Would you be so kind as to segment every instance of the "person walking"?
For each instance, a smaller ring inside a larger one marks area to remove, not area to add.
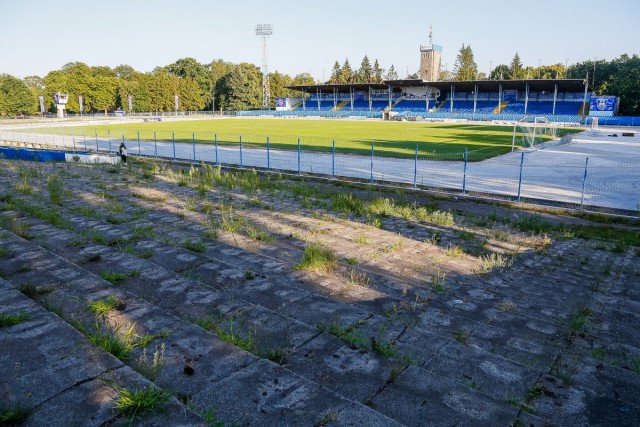
[[[119,153],[124,164],[127,164],[127,149],[124,143],[121,143],[119,147]]]

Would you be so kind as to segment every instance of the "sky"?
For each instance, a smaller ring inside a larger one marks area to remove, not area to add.
[[[419,45],[428,43],[429,25],[433,25],[433,42],[443,47],[442,66],[453,71],[456,56],[462,45],[470,45],[480,72],[485,72],[499,64],[509,64],[517,51],[525,66],[573,63],[596,59],[610,60],[623,54],[640,54],[640,0],[495,0],[419,1],[339,0],[243,0],[229,1],[207,0],[0,0],[0,71],[21,78],[31,75],[43,76],[69,62],[80,61],[92,66],[127,64],[144,73],[186,57],[192,57],[204,64],[219,58],[233,63],[248,62],[261,66],[262,60],[261,40],[255,35],[255,24],[272,24],[273,34],[268,41],[268,70],[294,75],[308,71],[317,80],[326,81],[336,60],[342,64],[346,58],[356,70],[365,54],[386,69],[393,64],[400,78],[419,70]]]

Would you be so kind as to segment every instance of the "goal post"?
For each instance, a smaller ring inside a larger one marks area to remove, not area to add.
[[[535,117],[533,122],[518,122],[514,124],[512,139],[512,152],[517,147],[533,148],[535,145],[557,136],[558,130],[554,124],[548,121],[546,117],[540,116]]]

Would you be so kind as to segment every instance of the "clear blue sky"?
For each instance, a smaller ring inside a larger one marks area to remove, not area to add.
[[[92,66],[128,64],[144,72],[184,57],[193,57],[203,63],[216,59],[261,65],[261,44],[255,33],[255,24],[271,23],[275,31],[269,42],[269,69],[293,75],[308,71],[317,79],[329,78],[331,68],[336,59],[342,64],[348,57],[353,68],[358,68],[365,54],[386,68],[393,64],[401,77],[418,70],[419,64],[419,45],[428,42],[428,25],[434,26],[434,42],[443,46],[443,66],[453,69],[456,55],[462,44],[470,44],[480,71],[488,72],[490,65],[508,64],[518,50],[524,65],[571,63],[597,58],[609,60],[624,53],[640,54],[640,0],[483,0],[432,1],[324,0],[238,0],[234,1],[200,0],[169,1],[163,0],[0,0],[0,20],[3,34],[0,38],[0,72],[22,77],[29,75],[44,75],[68,62],[80,61]]]

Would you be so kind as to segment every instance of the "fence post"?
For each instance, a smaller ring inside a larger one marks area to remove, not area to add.
[[[215,158],[215,162],[216,166],[219,166],[218,155],[218,144],[217,133],[214,133],[214,140]]]
[[[297,174],[300,175],[301,173],[301,151],[300,138],[298,138],[297,141]]]
[[[521,196],[522,175],[523,170],[524,156],[524,151],[521,155],[521,159],[519,171],[518,191],[517,197],[517,201],[520,202]]]
[[[587,157],[585,162],[584,177],[583,175],[582,191],[581,196],[580,207],[582,210],[584,203],[584,198],[586,182],[587,177],[588,165],[589,157]]]
[[[141,155],[140,137],[140,133],[138,130],[137,132],[137,136],[138,150],[138,154]]]
[[[332,140],[332,177],[335,177],[335,140]]]
[[[370,174],[370,184],[373,184],[374,180],[374,145],[372,142],[371,147],[371,155]]]
[[[154,152],[156,160],[158,156],[157,147],[157,140],[156,131],[154,131]]]
[[[99,146],[97,133],[97,129],[94,129],[95,133],[96,149],[96,151],[99,151]]]
[[[517,124],[514,124],[512,140],[512,143],[511,152],[513,152],[515,148],[516,129]]]
[[[110,135],[110,129],[108,129],[108,136],[107,134],[108,142],[108,149],[110,153],[112,151]]]
[[[123,128],[122,130],[122,144],[123,144],[125,143],[124,130]]]
[[[240,168],[243,168],[243,156],[242,137],[241,134],[239,138],[240,160]]]
[[[193,155],[193,164],[197,163],[196,162],[196,153],[195,136],[195,132],[192,133],[192,137]]]
[[[72,138],[74,150],[76,150],[75,133],[75,129],[72,129]]]
[[[415,149],[414,171],[413,190],[417,189],[417,171],[418,151],[418,144],[416,144]]]
[[[86,150],[87,150],[86,137],[86,131],[83,127],[83,141],[85,149]]]
[[[266,142],[267,154],[267,170],[270,171],[270,140],[268,135],[267,138]]]
[[[173,159],[175,162],[176,156],[176,149],[175,136],[175,132],[172,132],[172,136],[173,154]]]
[[[468,150],[469,149],[465,148],[464,157],[463,180],[462,191],[463,194],[466,194],[466,176],[468,157]]]
[[[65,147],[64,134],[64,127],[61,128],[62,145],[64,147]]]

